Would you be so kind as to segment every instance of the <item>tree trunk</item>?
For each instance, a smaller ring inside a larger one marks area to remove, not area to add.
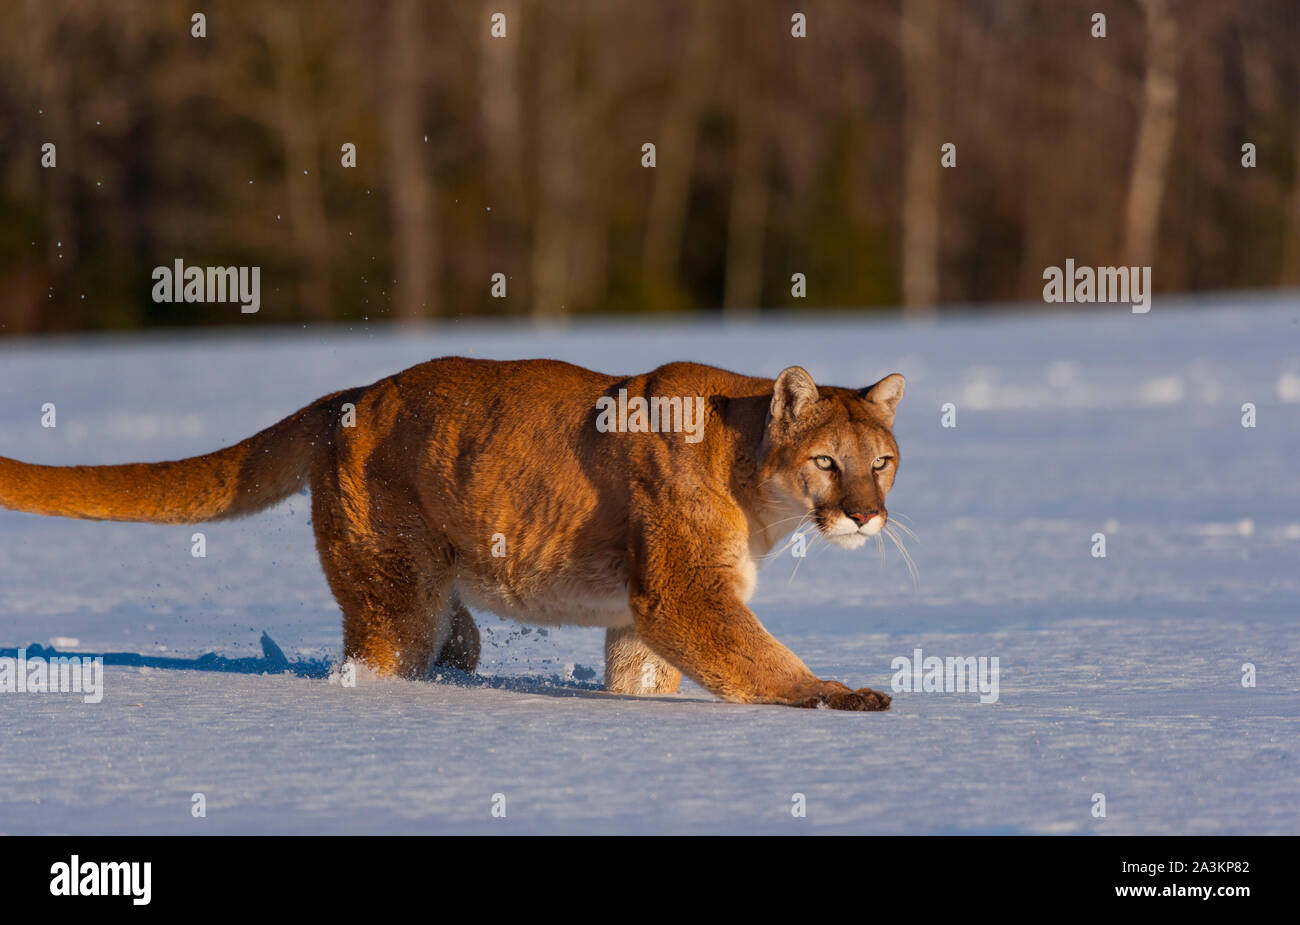
[[[636,156],[641,144],[647,141],[656,143],[656,161],[642,257],[643,291],[652,299],[656,293],[675,292],[679,287],[678,273],[700,117],[708,97],[708,78],[704,64],[708,56],[711,24],[701,3],[689,4],[689,18],[683,56],[658,136],[638,143],[630,155]]]
[[[572,26],[557,9],[552,17],[539,54],[538,94],[537,207],[534,223],[530,273],[532,314],[539,318],[558,318],[568,314],[570,307],[570,256],[573,248],[576,175],[574,138],[578,120],[576,94],[577,51],[570,40]]]
[[[768,203],[766,168],[766,142],[762,116],[748,103],[739,100],[736,107],[737,119],[736,152],[727,242],[726,270],[723,308],[729,313],[760,308],[763,270],[763,255]]]
[[[525,206],[521,146],[521,111],[519,77],[519,53],[523,36],[519,2],[515,0],[486,0],[482,6],[480,74],[479,81],[480,114],[486,151],[486,174],[490,201],[493,208],[514,225],[522,221]],[[494,37],[489,26],[491,15],[498,11],[506,16],[507,33],[505,37]]]
[[[320,179],[319,138],[315,107],[307,77],[307,68],[300,23],[293,8],[269,9],[264,20],[275,64],[275,88],[279,127],[284,148],[286,191],[290,226],[299,268],[299,294],[298,317],[328,317],[331,312],[330,249],[329,229]]]
[[[910,310],[931,308],[937,301],[939,294],[939,232],[941,169],[940,144],[939,21],[937,0],[903,0],[901,23],[901,44],[906,88],[903,211],[902,289],[905,307]]]
[[[1291,188],[1287,196],[1286,223],[1286,235],[1283,248],[1283,259],[1279,284],[1286,287],[1300,287],[1300,131],[1297,131],[1295,141],[1295,155],[1296,159]]]
[[[1178,89],[1177,70],[1179,61],[1178,28],[1169,0],[1143,0],[1142,6],[1147,26],[1147,67],[1142,96],[1142,107],[1136,147],[1132,164],[1126,210],[1124,254],[1131,266],[1151,266],[1157,253],[1161,205],[1167,178],[1167,169],[1175,132]]]
[[[382,108],[388,170],[386,186],[394,228],[395,289],[393,297],[394,315],[398,321],[408,322],[439,314],[437,291],[440,250],[434,213],[434,191],[425,157],[426,144],[421,127],[424,65],[422,61],[422,21],[417,0],[390,0],[387,6],[387,47],[383,52],[385,96],[377,103]]]

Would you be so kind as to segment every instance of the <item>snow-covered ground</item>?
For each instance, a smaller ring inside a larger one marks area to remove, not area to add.
[[[767,564],[752,607],[820,676],[888,689],[896,656],[997,656],[1002,671],[996,704],[971,693],[897,692],[891,713],[857,714],[721,704],[690,684],[676,697],[629,699],[601,691],[602,631],[589,629],[528,630],[483,614],[484,660],[473,681],[332,683],[325,676],[340,653],[339,616],[315,557],[305,497],[248,520],[193,528],[62,521],[0,511],[0,657],[36,644],[78,654],[116,653],[98,705],[64,694],[0,693],[0,832],[433,832],[1300,833],[1300,297],[1181,304],[1159,299],[1147,316],[1116,306],[1089,313],[904,322],[808,315],[754,325],[586,325],[554,330],[463,324],[411,334],[384,329],[263,331],[191,338],[138,337],[0,342],[0,454],[59,465],[176,458],[230,444],[329,391],[378,378],[433,356],[556,357],[610,372],[637,372],[669,360],[694,359],[766,376],[799,362],[825,383],[862,386],[896,370],[909,380],[896,427],[903,458],[889,509],[910,518],[919,577],[915,587],[898,553],[811,546],[807,558]],[[292,671],[262,653],[263,631],[285,652]],[[194,531],[207,534],[207,558],[190,555]],[[57,428],[40,426],[44,403],[56,404]],[[1241,426],[1244,402],[1256,405],[1258,427]],[[192,794],[205,794],[207,817],[191,816]],[[956,406],[956,427],[940,426],[944,403]],[[1243,663],[1255,665],[1257,687],[1242,687]],[[1106,558],[1093,557],[1094,533],[1106,534]],[[1096,793],[1105,794],[1106,818],[1092,815]],[[805,795],[806,818],[793,815],[794,794]]]

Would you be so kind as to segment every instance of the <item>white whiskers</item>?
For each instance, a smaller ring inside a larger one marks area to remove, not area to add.
[[[791,583],[797,575],[800,561],[807,556],[807,547],[813,545],[817,539],[826,540],[825,546],[835,545],[826,538],[815,522],[816,511],[809,511],[782,518],[767,525],[768,531],[792,521],[796,522],[791,529],[789,537],[783,545],[763,556],[756,557],[756,561],[765,562],[783,556],[797,544],[804,543],[804,553],[794,557],[796,561],[789,579]],[[905,515],[891,511],[880,531],[873,535],[876,542],[882,574],[888,557],[886,539],[894,545],[903,561],[913,584],[914,590],[919,592],[919,570],[903,538],[907,537],[916,542],[921,541],[911,527],[893,518],[907,519]]]
[[[811,531],[815,530],[815,524],[808,524],[805,528],[804,524],[800,523],[795,528],[786,544],[779,549],[766,555],[761,557],[760,561],[766,561],[777,557],[783,554],[798,542],[801,538],[807,540]]]
[[[914,590],[919,591],[919,572],[912,557],[890,523],[886,522],[881,532],[890,539],[897,548],[907,567],[913,582]],[[906,531],[915,538],[910,530]]]

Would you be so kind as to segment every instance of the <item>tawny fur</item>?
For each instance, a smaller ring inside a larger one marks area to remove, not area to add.
[[[469,605],[528,623],[606,626],[606,687],[621,693],[672,693],[684,674],[724,700],[866,710],[887,709],[888,695],[819,679],[793,653],[774,639],[745,604],[754,587],[757,563],[806,516],[829,540],[852,548],[880,530],[898,461],[891,423],[904,385],[896,374],[867,389],[817,388],[804,370],[793,366],[774,381],[689,363],[672,363],[643,375],[619,378],[551,360],[502,362],[449,357],[425,363],[366,387],[334,393],[233,447],[182,461],[111,466],[47,467],[0,457],[0,507],[55,516],[180,524],[248,515],[310,485],[315,535],[325,575],[343,611],[344,652],[384,675],[421,677],[437,664],[475,670],[480,640]],[[633,396],[704,397],[703,439],[693,444],[681,433],[600,432],[596,400],[622,390]],[[355,405],[355,424],[344,426],[343,405]]]

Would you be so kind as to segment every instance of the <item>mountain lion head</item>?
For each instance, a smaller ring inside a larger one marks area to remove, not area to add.
[[[884,501],[896,477],[899,451],[892,430],[896,407],[904,392],[904,377],[892,373],[872,386],[858,391],[828,387],[819,390],[808,373],[801,367],[789,367],[777,378],[767,421],[759,476],[764,492],[784,509],[804,513],[830,543],[853,550],[883,530],[888,516]]]

